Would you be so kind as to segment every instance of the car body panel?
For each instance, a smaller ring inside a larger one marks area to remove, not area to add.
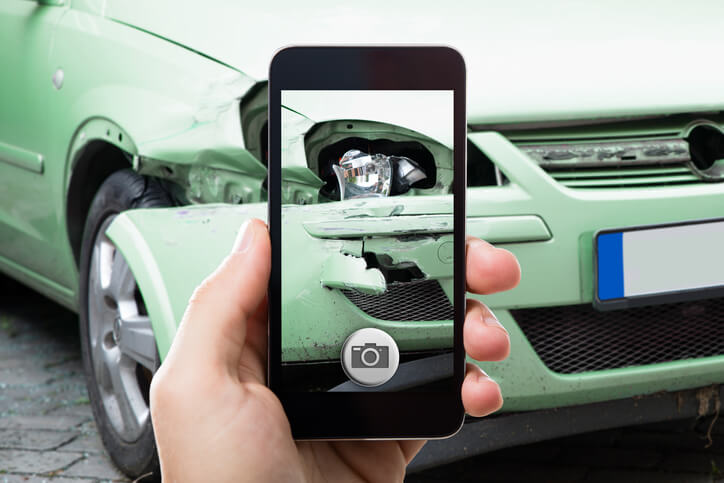
[[[149,31],[226,63],[259,80],[267,77],[269,61],[278,49],[287,45],[311,44],[398,43],[440,43],[458,48],[465,58],[468,75],[468,117],[471,122],[515,122],[660,114],[710,110],[722,99],[720,86],[724,83],[724,66],[712,61],[707,46],[721,43],[720,20],[724,15],[724,5],[701,0],[685,6],[651,0],[633,3],[618,0],[595,6],[569,0],[550,5],[524,0],[493,4],[467,0],[441,5],[407,0],[392,3],[379,0],[346,6],[330,0],[311,3],[281,2],[273,9],[266,3],[243,3],[227,0],[201,2],[194,0],[147,2],[140,0],[73,0],[73,6]]]
[[[193,290],[215,269],[230,251],[239,228],[244,221],[252,217],[266,219],[266,204],[251,204],[243,206],[217,205],[209,204],[166,209],[132,210],[119,215],[109,227],[107,234],[119,248],[128,262],[144,298],[153,327],[160,356],[165,358]],[[184,260],[182,273],[178,269],[180,260]]]
[[[0,140],[4,147],[0,156],[0,180],[12,179],[13,183],[0,184],[0,266],[16,274],[25,282],[36,288],[47,284],[54,288],[56,301],[66,301],[72,294],[67,285],[67,277],[55,262],[56,250],[55,238],[65,231],[59,226],[57,216],[41,201],[49,196],[56,197],[62,188],[52,181],[62,167],[52,162],[48,155],[53,148],[55,139],[51,136],[38,133],[53,133],[53,118],[48,116],[47,107],[54,94],[52,79],[55,67],[49,60],[55,39],[54,28],[63,16],[62,9],[42,9],[32,2],[10,1],[0,4],[0,61],[3,66],[2,85],[0,92]]]
[[[11,185],[4,185],[0,194],[0,235],[4,252],[0,254],[0,267],[69,308],[77,309],[77,266],[67,240],[65,205],[69,185],[77,159],[96,141],[113,144],[130,156],[160,159],[171,156],[175,163],[198,163],[198,172],[207,166],[215,168],[230,156],[243,151],[238,114],[238,97],[255,82],[241,73],[161,39],[98,16],[68,7],[51,7],[20,0],[3,2],[0,14],[4,22],[14,22],[23,28],[3,29],[10,41],[24,43],[14,49],[4,49],[4,56],[13,51],[23,53],[22,84],[15,88],[3,81],[3,112],[13,118],[0,123],[0,142],[10,151],[42,160],[42,172],[0,162],[0,176],[14,181]],[[249,165],[260,186],[265,173],[258,161],[250,157]],[[63,70],[64,79],[59,88],[53,88],[52,79],[57,70]],[[96,70],[88,69],[89,63],[110,56],[114,57]],[[247,175],[249,170],[236,163],[232,174]],[[6,65],[18,65],[20,60],[6,59]],[[258,189],[255,197],[247,195],[245,199],[259,201]],[[12,126],[24,128],[13,136]]]

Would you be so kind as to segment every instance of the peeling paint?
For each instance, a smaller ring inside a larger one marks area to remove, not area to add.
[[[345,255],[341,253],[334,253],[327,258],[323,265],[321,278],[321,282],[323,286],[331,288],[346,289],[354,289],[364,293],[376,295],[384,293],[386,289],[386,283],[384,277],[380,271],[375,268],[367,268],[367,264],[363,258],[356,257]]]

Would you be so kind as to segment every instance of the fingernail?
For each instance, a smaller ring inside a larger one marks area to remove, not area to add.
[[[247,219],[241,227],[237,235],[236,239],[234,243],[233,252],[241,253],[247,251],[251,245],[254,238],[254,229],[250,227],[252,221]]]
[[[485,245],[483,241],[478,238],[468,238],[466,241],[466,245],[468,249],[472,249]]]
[[[484,324],[490,327],[497,327],[501,328],[505,330],[503,326],[494,315],[487,313],[489,314],[482,315],[482,317]]]
[[[480,369],[480,371],[477,377],[477,380],[478,382],[486,379],[491,381],[495,382],[484,370]]]

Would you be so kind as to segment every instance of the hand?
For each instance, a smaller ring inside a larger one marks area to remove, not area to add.
[[[270,243],[266,226],[260,220],[253,220],[242,226],[231,254],[194,292],[168,355],[153,379],[151,389],[151,411],[163,476],[165,481],[255,481],[402,481],[407,465],[423,445],[424,441],[378,441],[294,442],[289,424],[278,398],[265,386],[267,333],[266,293],[270,268]],[[511,253],[474,238],[467,238],[467,282],[469,291],[484,294],[510,289],[518,284],[520,271],[517,261]],[[486,307],[478,301],[468,300],[464,331],[465,350],[473,359],[490,361],[504,359],[509,353],[509,335]],[[473,364],[468,364],[461,396],[466,410],[472,416],[483,416],[501,408],[502,398],[498,385]]]

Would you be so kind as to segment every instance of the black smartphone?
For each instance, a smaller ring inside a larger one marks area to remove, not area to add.
[[[296,439],[437,438],[451,435],[461,427],[464,415],[460,392],[466,366],[462,335],[465,308],[465,211],[466,165],[465,67],[462,56],[452,48],[435,46],[305,46],[282,49],[272,59],[269,78],[269,110],[268,217],[272,246],[272,270],[268,295],[269,311],[268,384],[282,402]]]

